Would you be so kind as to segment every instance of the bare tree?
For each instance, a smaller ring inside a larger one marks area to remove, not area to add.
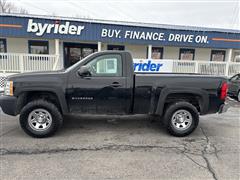
[[[20,8],[19,11],[20,14],[28,14],[28,11],[26,9],[22,8]]]
[[[15,13],[28,14],[28,11],[25,9],[16,7],[15,5],[7,0],[0,0],[0,13]]]
[[[80,18],[91,19],[91,16],[87,15],[83,15],[77,14],[74,16],[72,17]]]
[[[0,0],[0,12],[3,13],[10,13],[13,8],[14,8],[12,3],[10,3],[5,0]]]

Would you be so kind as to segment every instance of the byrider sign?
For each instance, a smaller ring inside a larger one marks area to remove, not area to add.
[[[133,63],[134,71],[136,72],[138,72],[145,73],[143,72],[150,73],[148,72],[153,73],[168,72],[172,72],[173,68],[173,61],[169,60],[162,60],[144,59],[133,59]]]
[[[167,46],[190,47],[205,48],[238,49],[240,45],[240,31],[227,30],[226,32],[213,29],[201,28],[198,30],[189,30],[169,28],[159,27],[151,27],[122,24],[113,24],[102,22],[88,21],[72,20],[63,18],[61,19],[22,16],[4,15],[0,15],[0,35],[3,37],[35,38],[58,39],[69,41],[73,40],[78,41],[79,40],[89,42],[117,43],[126,44],[133,44],[159,46]]]
[[[112,29],[103,28],[102,27],[101,32],[95,32],[97,33],[101,33],[100,36],[101,39],[113,39],[117,40],[121,39],[122,41],[124,40],[133,41],[131,40],[140,41],[158,41],[163,42],[188,43],[205,44],[209,43],[208,40],[208,36],[206,35],[191,34],[181,33],[170,33],[151,31],[130,30]],[[74,35],[81,35],[82,32],[85,28],[85,26],[72,24],[68,21],[61,23],[62,24],[56,23],[46,23],[36,22],[32,19],[29,19],[28,22],[27,28],[27,32],[31,33],[35,33],[36,36],[42,36],[45,34],[51,34]],[[90,27],[87,32],[91,35],[91,31],[89,31]]]
[[[150,31],[134,31],[128,30],[124,31],[116,29],[107,29],[103,28],[101,32],[101,37],[106,38],[104,37],[113,38],[120,38],[132,40],[136,40],[155,41],[160,41],[175,42],[194,43],[200,43],[205,44],[209,43],[208,40],[208,36],[204,35],[187,34],[183,33],[182,34],[178,33],[169,33]]]
[[[84,28],[84,26],[81,26],[71,25],[70,22],[65,22],[64,24],[60,24],[54,23],[56,24],[40,23],[34,22],[33,19],[29,19],[28,21],[27,32],[35,33],[36,36],[41,36],[45,34],[45,33],[50,34],[50,33],[59,34],[64,34],[77,35],[81,35],[81,33]]]

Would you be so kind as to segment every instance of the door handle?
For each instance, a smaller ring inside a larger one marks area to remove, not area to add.
[[[119,82],[113,82],[111,85],[111,87],[121,87],[121,83],[120,85]]]

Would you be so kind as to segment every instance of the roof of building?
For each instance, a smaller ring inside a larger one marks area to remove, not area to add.
[[[194,31],[202,31],[215,32],[234,33],[240,33],[240,30],[234,29],[213,28],[207,27],[190,26],[178,25],[162,24],[148,23],[138,22],[118,21],[107,20],[95,19],[84,18],[72,17],[66,17],[47,15],[43,15],[23,14],[18,14],[10,13],[12,14],[6,13],[0,13],[0,16],[5,16],[20,17],[33,18],[52,19],[64,20],[73,21],[83,22],[96,23],[108,24],[132,26],[143,27],[161,28],[166,29],[185,30]]]

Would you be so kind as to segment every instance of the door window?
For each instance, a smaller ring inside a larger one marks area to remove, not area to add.
[[[120,55],[114,54],[116,55],[105,55],[97,57],[94,59],[89,63],[87,65],[91,74],[91,76],[109,76],[116,77],[122,76],[122,60]]]

